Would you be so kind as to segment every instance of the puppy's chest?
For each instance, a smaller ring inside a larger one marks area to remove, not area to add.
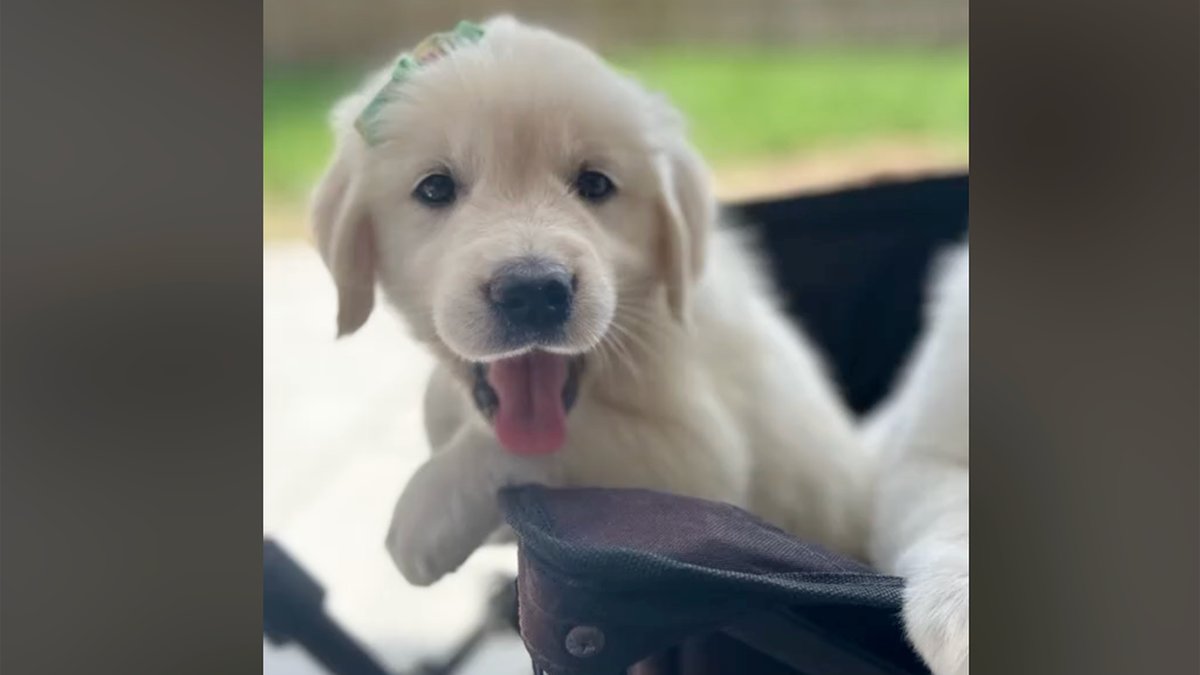
[[[650,414],[644,410],[625,411],[604,406],[586,405],[576,411],[569,427],[566,446],[562,452],[564,477],[568,485],[583,487],[644,488],[739,504],[746,503],[751,465],[746,442],[734,425],[721,414],[684,414],[678,411]]]

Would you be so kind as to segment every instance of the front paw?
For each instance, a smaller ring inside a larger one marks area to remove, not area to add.
[[[397,510],[388,532],[386,546],[392,560],[407,582],[414,586],[423,587],[430,586],[459,567],[465,558],[457,552],[458,547],[454,545],[452,533],[434,523],[428,523],[417,517],[406,517]]]
[[[431,585],[459,568],[481,543],[483,539],[494,527],[494,509],[477,495],[464,494],[463,487],[454,481],[453,476],[438,470],[436,458],[417,472],[409,482],[395,507],[386,540],[386,547],[395,565],[410,584],[422,587]]]
[[[906,632],[914,647],[935,675],[969,675],[969,574],[965,559],[936,562],[910,576],[906,585],[903,610]]]

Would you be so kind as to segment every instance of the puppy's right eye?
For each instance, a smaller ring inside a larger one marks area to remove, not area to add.
[[[456,196],[456,186],[452,177],[444,174],[433,174],[424,178],[416,187],[413,194],[417,200],[429,206],[438,207],[447,205],[453,202]]]

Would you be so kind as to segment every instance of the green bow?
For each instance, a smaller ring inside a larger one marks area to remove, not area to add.
[[[381,141],[377,121],[379,115],[383,108],[393,100],[396,88],[421,67],[438,59],[461,47],[479,42],[485,34],[483,28],[470,22],[462,21],[450,32],[432,34],[424,39],[411,51],[401,55],[394,68],[388,81],[370,101],[356,120],[355,127],[369,145],[378,145]]]

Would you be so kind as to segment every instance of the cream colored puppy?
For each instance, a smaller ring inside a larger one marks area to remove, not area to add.
[[[335,108],[336,154],[316,192],[312,213],[316,239],[339,290],[338,331],[349,334],[361,326],[372,310],[376,286],[441,362],[427,390],[427,426],[434,456],[412,476],[397,504],[387,544],[400,571],[412,584],[428,585],[455,569],[501,525],[496,490],[512,484],[649,488],[738,504],[786,530],[853,555],[865,555],[868,483],[856,430],[809,346],[781,312],[747,247],[730,231],[720,228],[705,166],[688,142],[680,117],[668,103],[611,69],[586,47],[552,32],[500,16],[482,25],[482,37],[408,73],[381,102],[370,103],[387,81],[390,67]]]
[[[931,302],[930,327],[914,354],[910,368],[895,393],[866,426],[871,443],[880,451],[879,490],[871,545],[873,561],[881,570],[907,579],[903,612],[907,635],[935,675],[969,675],[969,250],[965,245],[946,259]]]

